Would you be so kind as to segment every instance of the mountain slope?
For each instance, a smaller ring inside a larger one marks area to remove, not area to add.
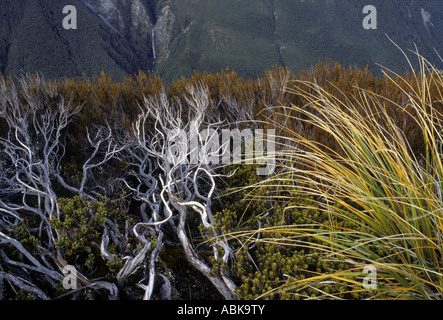
[[[320,59],[330,58],[345,64],[369,65],[371,70],[378,72],[381,64],[402,73],[407,67],[406,60],[387,36],[403,49],[413,49],[416,44],[420,53],[439,67],[440,62],[435,51],[443,53],[443,2],[435,0],[425,1],[375,0],[370,3],[377,7],[378,26],[377,30],[365,30],[361,24],[365,16],[362,12],[367,0],[123,0],[74,0],[70,1],[42,0],[3,0],[0,13],[0,72],[8,74],[17,74],[23,71],[40,73],[50,78],[68,77],[85,75],[96,76],[103,70],[114,78],[119,79],[138,70],[156,69],[166,81],[191,73],[195,69],[214,72],[229,66],[243,76],[256,77],[273,65],[284,65],[296,72],[308,68]],[[64,30],[62,26],[62,8],[68,4],[76,6],[78,13],[78,30]]]
[[[282,64],[297,72],[306,68],[322,59],[331,58],[345,64],[357,64],[364,67],[368,64],[372,70],[379,70],[377,63],[402,71],[408,66],[398,49],[389,41],[388,36],[403,49],[414,49],[414,42],[422,54],[435,62],[439,62],[433,48],[441,53],[443,45],[443,1],[429,1],[377,0],[370,2],[377,7],[378,25],[377,30],[365,30],[361,24],[365,16],[362,12],[367,0],[226,0],[222,1],[170,0],[162,2],[165,7],[169,7],[175,16],[173,29],[180,30],[173,36],[164,58],[158,66],[161,72],[172,77],[175,72],[184,73],[189,72],[194,68],[202,70],[216,71],[225,66],[230,66],[244,75],[256,76],[272,64]],[[431,15],[430,22],[425,23],[423,19],[427,14]]]
[[[18,74],[22,72],[37,72],[50,78],[55,78],[88,75],[98,75],[103,70],[110,75],[116,78],[120,78],[125,74],[136,72],[138,68],[146,64],[128,44],[128,40],[112,30],[82,3],[76,0],[69,1],[45,0],[20,0],[16,1],[2,1],[2,16],[8,18],[1,20],[0,41],[1,45],[0,54],[0,71],[7,74]],[[77,8],[78,20],[78,30],[65,30],[62,25],[63,17],[63,7],[68,4],[72,4]]]

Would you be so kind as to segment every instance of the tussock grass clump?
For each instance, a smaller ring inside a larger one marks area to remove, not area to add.
[[[319,208],[328,214],[329,224],[315,224],[310,227],[295,224],[281,229],[280,233],[286,233],[291,245],[297,245],[297,235],[312,238],[312,247],[316,247],[324,260],[344,259],[348,268],[331,274],[314,274],[310,277],[289,282],[268,291],[268,295],[278,292],[291,292],[295,294],[299,288],[310,286],[321,291],[328,283],[345,282],[356,292],[373,291],[371,298],[416,299],[441,299],[443,291],[443,208],[442,115],[437,109],[443,99],[443,74],[437,70],[422,57],[418,56],[421,67],[419,71],[403,77],[386,72],[385,79],[402,94],[401,104],[378,92],[359,88],[357,83],[353,94],[338,94],[340,87],[333,94],[315,81],[298,81],[290,90],[302,103],[276,108],[275,112],[289,118],[288,122],[297,123],[297,127],[281,126],[281,122],[272,121],[272,125],[279,127],[281,147],[280,162],[280,173],[266,181],[266,185],[284,185],[288,188],[299,188],[302,195],[314,198]],[[410,140],[396,122],[400,117],[407,118],[418,132],[408,136],[420,141],[420,150],[412,148]],[[377,271],[378,285],[368,288],[363,271],[370,265]],[[301,127],[308,127],[323,132],[327,140],[316,140],[302,133]],[[346,221],[346,228],[336,223]],[[325,293],[319,297],[334,297]]]

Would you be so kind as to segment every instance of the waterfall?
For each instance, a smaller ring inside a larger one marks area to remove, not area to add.
[[[152,45],[153,59],[156,60],[156,56],[155,41],[155,32],[153,27],[152,32]]]

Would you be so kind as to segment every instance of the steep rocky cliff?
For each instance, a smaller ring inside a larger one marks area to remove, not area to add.
[[[150,57],[149,53],[152,48],[152,32],[155,22],[155,12],[151,11],[151,5],[156,1],[149,1],[133,0],[129,1],[111,0],[81,0],[87,7],[114,30],[127,40],[136,53],[141,56]]]
[[[167,81],[188,74],[195,69],[214,72],[228,66],[244,76],[255,77],[274,65],[285,65],[296,72],[317,63],[319,59],[331,58],[344,64],[368,65],[374,71],[380,70],[379,64],[388,66],[399,72],[406,69],[407,65],[400,51],[389,40],[388,36],[403,49],[414,49],[416,44],[421,53],[437,64],[441,62],[436,53],[442,54],[443,48],[443,2],[438,0],[423,1],[401,0],[375,0],[371,2],[377,9],[377,30],[365,30],[361,24],[366,15],[361,11],[368,1],[359,0],[130,0],[3,0],[0,11],[0,71],[9,74],[16,74],[23,71],[38,72],[50,78],[68,77],[81,75],[96,76],[103,70],[115,78],[119,79],[138,70],[157,70]],[[77,8],[78,30],[65,30],[62,26],[63,17],[62,8],[69,4]]]

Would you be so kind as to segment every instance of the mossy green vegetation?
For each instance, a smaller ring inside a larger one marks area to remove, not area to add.
[[[293,232],[291,226],[297,226],[301,229],[322,226],[327,227],[331,225],[331,215],[319,208],[319,203],[309,196],[305,196],[298,188],[290,188],[287,182],[280,186],[260,186],[261,179],[255,174],[256,165],[245,165],[236,168],[236,174],[225,181],[227,185],[227,196],[220,200],[225,203],[222,210],[215,215],[216,225],[230,240],[231,245],[235,248],[235,257],[231,267],[222,264],[218,267],[228,269],[239,283],[238,292],[240,298],[250,300],[259,298],[266,299],[310,299],[318,297],[352,299],[365,299],[375,295],[377,291],[355,290],[346,279],[346,273],[350,266],[345,260],[345,256],[339,255],[328,257],[323,250],[315,245],[322,243],[314,238],[304,235],[302,230]],[[326,278],[330,275],[342,279],[335,281],[324,280],[318,285],[294,285],[304,280],[319,275]],[[335,219],[334,226],[339,229],[349,229],[353,224],[344,219]],[[359,231],[364,231],[365,227],[361,225]]]
[[[67,257],[71,257],[83,251],[91,251],[90,245],[94,241],[99,244],[102,232],[101,228],[105,225],[107,219],[111,219],[117,223],[117,227],[123,228],[125,221],[129,222],[130,218],[126,216],[126,211],[123,203],[118,204],[114,201],[107,199],[97,200],[91,201],[84,197],[77,196],[69,199],[63,198],[59,199],[60,213],[59,217],[53,217],[50,222],[52,227],[60,234],[60,238],[56,246],[64,251]]]

